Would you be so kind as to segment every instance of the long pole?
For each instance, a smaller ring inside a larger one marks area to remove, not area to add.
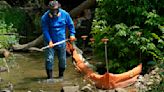
[[[107,73],[109,73],[108,67],[108,63],[107,52],[107,42],[105,42],[105,59],[106,63]]]
[[[83,44],[82,49],[84,52],[85,47],[85,43],[86,39],[88,36],[84,35],[80,37],[83,39]]]
[[[103,37],[102,42],[104,42],[105,46],[105,59],[106,65],[107,73],[109,73],[108,67],[108,63],[107,52],[107,43],[108,39],[104,38]]]
[[[59,42],[54,43],[53,46],[55,46],[63,43],[69,40],[70,39],[65,39],[67,40],[63,40]],[[43,50],[49,48],[49,46],[44,46],[46,47],[42,47],[41,50]]]

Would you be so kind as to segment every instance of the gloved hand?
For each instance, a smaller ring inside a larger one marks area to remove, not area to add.
[[[49,43],[49,47],[51,48],[55,47],[53,45],[53,42],[51,40]]]
[[[76,40],[75,36],[70,36],[70,41],[72,42]]]

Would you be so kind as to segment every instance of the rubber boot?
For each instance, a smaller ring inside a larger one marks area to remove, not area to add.
[[[50,70],[46,69],[47,77],[47,79],[53,79],[52,72],[52,70]]]
[[[53,71],[51,70],[46,69],[47,76],[47,80],[46,80],[42,82],[49,83],[55,83],[58,82],[53,79]]]
[[[63,78],[64,73],[65,69],[66,68],[59,68],[59,78]]]

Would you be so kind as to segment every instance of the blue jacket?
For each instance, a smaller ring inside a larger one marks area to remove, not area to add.
[[[49,9],[47,12],[45,12],[41,19],[41,24],[44,37],[44,39],[48,44],[51,40],[53,43],[61,41],[66,39],[66,27],[68,27],[70,35],[70,36],[74,36],[75,35],[75,31],[74,24],[69,14],[69,13],[64,10],[60,8],[59,10],[60,16],[54,18],[50,18],[49,15],[49,11],[50,13]]]

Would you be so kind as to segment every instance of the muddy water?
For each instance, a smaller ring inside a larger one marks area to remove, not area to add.
[[[6,84],[10,82],[12,83],[14,88],[14,92],[41,92],[41,90],[48,92],[60,92],[63,86],[77,85],[81,85],[81,87],[84,83],[83,80],[83,76],[76,71],[74,66],[71,60],[72,60],[71,57],[67,58],[67,68],[64,75],[64,81],[55,83],[47,83],[41,82],[46,79],[46,75],[44,67],[44,54],[42,53],[35,52],[33,53],[14,53],[15,57],[15,66],[12,68],[10,68],[10,72],[9,73],[5,72],[0,74],[1,78],[5,81],[2,83],[6,85],[0,86],[2,90],[2,88],[7,86]],[[57,59],[55,60],[54,71],[54,77],[58,76],[58,70]]]

